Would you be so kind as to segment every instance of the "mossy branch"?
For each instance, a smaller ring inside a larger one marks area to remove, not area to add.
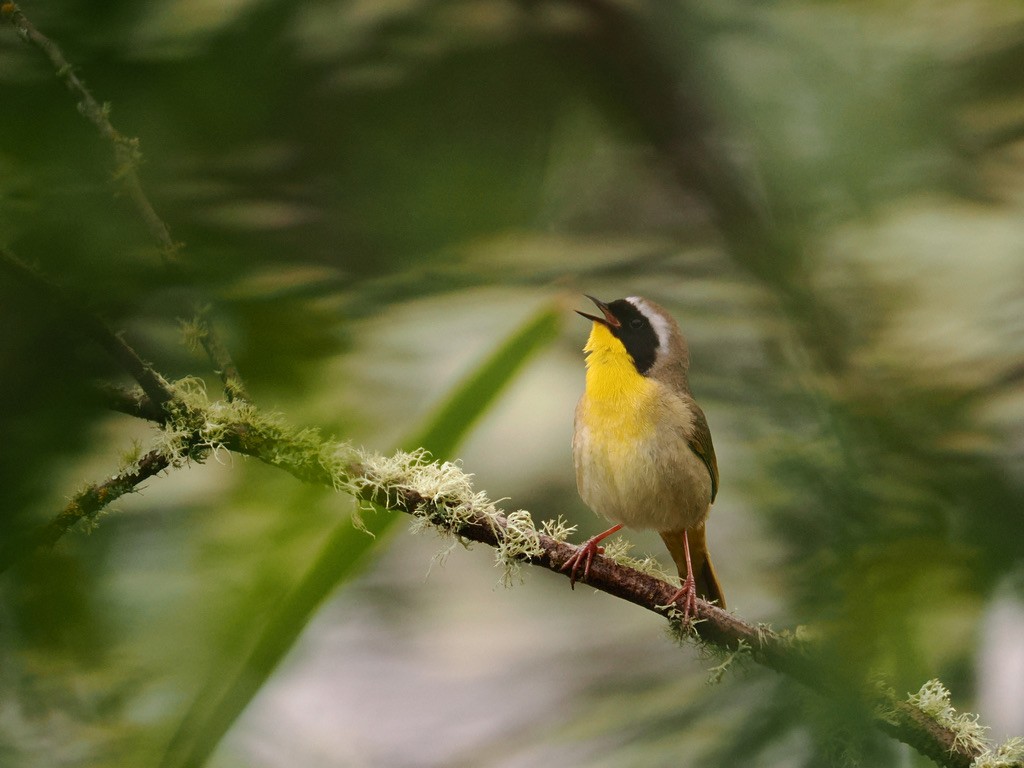
[[[216,372],[221,379],[226,398],[230,401],[249,399],[244,383],[231,355],[216,331],[211,319],[212,310],[210,306],[198,307],[195,316],[188,328],[190,339],[201,346],[213,364]]]
[[[208,401],[201,381],[188,379],[173,384],[175,399],[167,405],[156,443],[147,455],[107,483],[86,490],[34,538],[38,544],[51,544],[78,520],[88,520],[106,504],[164,468],[202,461],[225,450],[247,455],[284,470],[303,481],[325,485],[354,496],[367,508],[382,508],[414,515],[419,528],[430,527],[462,542],[478,542],[493,547],[508,582],[523,563],[558,572],[577,548],[565,540],[572,529],[550,520],[538,528],[526,510],[503,514],[486,495],[473,489],[471,477],[453,462],[430,462],[423,452],[400,452],[388,457],[363,452],[343,442],[323,438],[317,430],[290,428],[279,416],[267,415],[248,402]],[[850,683],[823,662],[813,644],[748,622],[699,599],[696,622],[682,627],[677,610],[667,604],[678,587],[660,578],[608,557],[596,557],[586,581],[587,585],[666,617],[677,636],[692,639],[724,651],[744,653],[759,664],[789,676],[823,695],[849,695]],[[949,693],[934,680],[906,700],[878,687],[862,697],[863,706],[878,728],[949,768],[1022,768],[1024,762],[1016,741],[994,750],[987,743],[975,716],[956,714],[949,704]],[[110,394],[125,410],[154,415],[140,394],[121,392]]]
[[[141,483],[171,466],[170,457],[154,449],[134,462],[130,462],[112,477],[100,483],[90,485],[75,495],[64,508],[50,523],[22,537],[15,537],[4,542],[0,550],[0,573],[4,572],[11,566],[35,550],[52,547],[62,536],[79,523],[91,523],[107,506],[128,493],[137,490]]]

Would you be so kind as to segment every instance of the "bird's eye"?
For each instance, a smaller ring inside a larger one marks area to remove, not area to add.
[[[630,327],[635,330],[637,330],[641,328],[643,324],[641,319],[635,318],[630,321]]]

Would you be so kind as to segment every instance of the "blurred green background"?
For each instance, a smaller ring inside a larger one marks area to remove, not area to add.
[[[1005,2],[728,2],[204,0],[24,2],[25,15],[59,44],[122,132],[142,140],[144,184],[184,250],[192,278],[169,277],[148,234],[115,183],[110,154],[37,51],[0,26],[0,241],[59,282],[111,324],[167,376],[202,375],[218,391],[207,361],[181,344],[179,324],[195,300],[208,301],[258,405],[366,447],[387,452],[429,423],[431,413],[521,326],[554,301],[564,319],[557,335],[518,372],[453,453],[491,496],[542,519],[565,515],[587,536],[603,525],[576,497],[569,447],[573,407],[583,385],[584,291],[606,299],[643,294],[671,308],[691,341],[693,387],[713,430],[723,480],[708,535],[731,610],[778,628],[806,624],[843,670],[865,679],[882,673],[900,694],[941,676],[958,707],[978,711],[996,741],[1024,731],[1024,5]],[[487,548],[456,549],[439,565],[445,541],[406,534],[402,519],[323,606],[240,716],[211,754],[208,766],[713,766],[928,765],[928,761],[862,726],[852,712],[753,666],[736,666],[716,687],[704,684],[717,661],[670,643],[658,618],[540,571],[506,591]],[[200,759],[194,729],[216,720],[216,695],[308,572],[351,502],[237,456],[159,477],[116,505],[90,536],[79,532],[0,577],[0,764],[8,767],[182,765]],[[125,378],[106,357],[18,284],[0,276],[0,537],[49,520],[76,490],[113,472],[134,439],[147,446],[151,428],[103,409],[94,382]],[[628,532],[637,549],[667,559],[655,534]]]

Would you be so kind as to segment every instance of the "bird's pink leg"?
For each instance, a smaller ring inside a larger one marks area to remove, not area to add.
[[[696,616],[696,586],[692,569],[687,535],[685,529],[683,536],[685,558],[687,569],[687,574],[680,588],[669,600],[668,605],[675,603],[681,599],[680,607],[683,613],[682,624],[687,624],[692,616]]]
[[[579,568],[583,563],[583,579],[586,580],[589,576],[589,572],[592,561],[596,554],[603,554],[605,548],[599,545],[601,541],[620,530],[624,525],[618,524],[611,528],[589,539],[583,544],[578,549],[563,565],[560,570],[564,571],[569,570],[570,576],[570,584],[573,590]]]

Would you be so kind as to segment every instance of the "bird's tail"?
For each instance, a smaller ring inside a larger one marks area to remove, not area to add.
[[[687,568],[684,545],[684,541],[688,540],[692,568],[698,596],[708,601],[717,602],[718,607],[725,609],[726,605],[723,591],[714,568],[706,545],[705,526],[701,525],[687,530],[659,531],[659,534],[666,545],[675,563],[681,579],[686,580]]]

